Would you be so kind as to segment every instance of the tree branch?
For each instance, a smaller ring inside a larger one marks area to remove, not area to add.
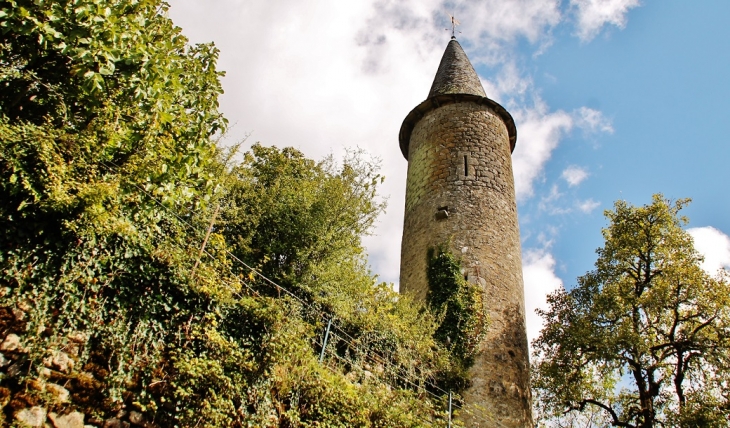
[[[616,412],[611,407],[593,399],[585,399],[580,402],[578,407],[572,407],[568,410],[578,410],[582,412],[587,404],[592,404],[599,407],[603,409],[611,415],[612,421],[612,426],[615,426],[631,428],[636,428],[636,426],[627,422],[620,421]]]

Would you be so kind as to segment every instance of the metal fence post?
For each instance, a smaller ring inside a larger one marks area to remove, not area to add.
[[[329,334],[332,322],[332,318],[330,318],[326,329],[322,347],[319,359],[320,364],[324,360],[325,349],[327,345],[328,339]]]

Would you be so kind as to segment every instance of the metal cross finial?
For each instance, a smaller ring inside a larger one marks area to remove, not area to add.
[[[452,27],[451,29],[452,33],[452,39],[455,39],[455,32],[456,34],[455,27],[459,25],[460,25],[460,23],[452,14],[448,14],[450,18]],[[446,30],[448,31],[448,27]],[[460,30],[459,33],[461,33]]]

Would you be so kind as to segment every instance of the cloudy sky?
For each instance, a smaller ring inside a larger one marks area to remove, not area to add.
[[[504,105],[516,119],[518,138],[513,157],[521,230],[529,335],[534,338],[541,324],[533,309],[544,304],[545,294],[563,284],[570,289],[576,277],[593,268],[595,249],[602,245],[600,230],[607,224],[602,214],[619,198],[638,205],[648,203],[655,192],[671,199],[690,197],[695,201],[686,210],[698,249],[706,255],[705,268],[712,272],[730,264],[730,200],[728,194],[730,147],[730,25],[730,2],[723,0],[488,0],[457,1],[423,0],[171,0],[170,16],[193,43],[214,42],[221,51],[219,67],[227,72],[221,106],[232,125],[227,141],[296,147],[313,159],[359,147],[380,159],[386,180],[381,192],[390,202],[373,235],[366,240],[373,272],[397,285],[407,163],[398,149],[398,130],[408,112],[426,98],[442,54],[450,37],[448,12],[460,20],[457,37],[480,75],[488,96]]]

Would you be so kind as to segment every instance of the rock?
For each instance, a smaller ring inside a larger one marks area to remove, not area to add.
[[[22,321],[25,319],[26,315],[26,313],[18,308],[12,308],[11,311],[16,321]]]
[[[47,392],[51,394],[54,398],[57,403],[64,403],[68,402],[70,397],[70,393],[67,389],[62,386],[52,383],[48,383],[45,388]]]
[[[130,411],[129,416],[129,420],[132,424],[137,425],[144,425],[144,416],[142,413],[135,411]]]
[[[103,428],[129,428],[130,424],[126,421],[122,421],[116,418],[111,418],[107,420],[106,420],[104,424]]]
[[[5,357],[1,352],[0,355],[0,368],[4,367],[10,364],[12,362],[6,358]]]
[[[51,370],[45,367],[43,367],[39,370],[39,374],[40,378],[45,379],[51,378],[50,377],[52,373]]]
[[[0,346],[0,351],[17,351],[20,346],[20,338],[16,334],[8,334]]]
[[[84,419],[85,415],[79,412],[75,411],[66,415],[60,416],[55,413],[50,413],[48,416],[52,423],[55,428],[84,428]]]
[[[74,363],[73,359],[70,358],[69,355],[64,352],[60,351],[55,351],[51,356],[44,359],[43,362],[46,367],[53,368],[64,373],[68,373],[73,369]]]
[[[42,427],[46,419],[46,409],[42,407],[38,406],[34,406],[34,407],[23,409],[19,411],[15,414],[15,418],[19,423],[22,426],[37,428],[38,427]]]

